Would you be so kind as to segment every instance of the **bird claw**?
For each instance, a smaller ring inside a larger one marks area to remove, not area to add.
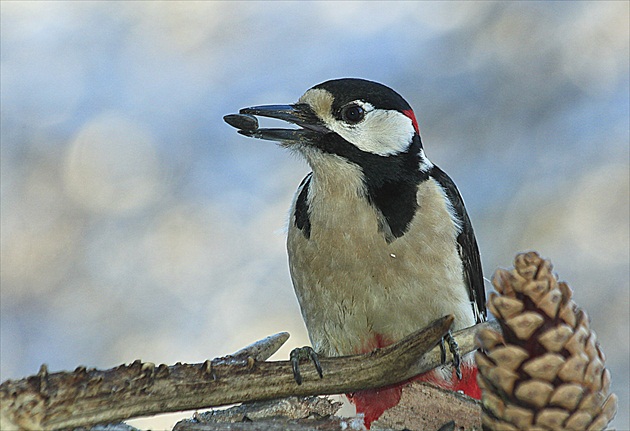
[[[446,335],[442,338],[440,342],[441,356],[441,362],[446,364],[446,351],[445,342],[448,343],[449,350],[453,357],[453,365],[455,368],[456,374],[459,380],[463,379],[462,378],[461,367],[461,356],[459,352],[459,347],[450,330],[449,330]]]
[[[305,359],[310,359],[314,364],[320,378],[323,378],[323,372],[319,361],[319,357],[317,353],[309,345],[304,347],[298,348],[293,349],[290,353],[290,359],[292,366],[295,381],[300,386],[302,382],[302,377],[299,368],[299,361]]]

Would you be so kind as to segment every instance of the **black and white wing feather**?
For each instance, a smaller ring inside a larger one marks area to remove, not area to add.
[[[456,216],[459,220],[461,228],[460,232],[457,238],[458,250],[463,266],[463,276],[469,292],[471,302],[477,323],[480,323],[486,320],[487,313],[486,306],[486,297],[480,256],[476,239],[473,228],[464,205],[463,200],[456,186],[449,176],[439,168],[433,165],[429,175],[436,180],[442,187],[451,203]]]

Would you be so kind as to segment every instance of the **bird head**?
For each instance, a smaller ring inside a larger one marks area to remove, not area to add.
[[[432,166],[424,156],[415,114],[410,106],[397,92],[382,84],[362,79],[346,78],[327,81],[310,88],[295,104],[258,106],[241,109],[239,113],[243,115],[267,117],[283,120],[299,126],[293,129],[275,128],[247,128],[239,130],[242,135],[267,140],[278,141],[281,145],[298,151],[305,157],[315,172],[330,166],[332,158],[359,165],[365,171],[375,167],[383,174],[389,169],[393,175],[404,160],[412,159],[409,167],[412,171],[425,170]]]

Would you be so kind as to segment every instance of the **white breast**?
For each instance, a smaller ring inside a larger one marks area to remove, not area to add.
[[[311,232],[310,239],[306,239],[301,231],[289,222],[288,245],[290,270],[294,286],[312,343],[316,351],[327,356],[336,356],[363,352],[397,340],[447,314],[455,314],[454,330],[475,324],[468,293],[463,281],[462,267],[455,242],[457,227],[445,202],[444,191],[432,178],[420,184],[417,195],[419,208],[407,233],[389,244],[378,229],[378,213],[365,199],[359,168],[338,158],[335,177],[320,178],[313,174],[308,197]]]

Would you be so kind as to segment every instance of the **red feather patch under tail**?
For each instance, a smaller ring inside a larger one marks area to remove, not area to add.
[[[421,381],[429,383],[439,387],[453,391],[461,391],[468,396],[477,399],[481,399],[481,391],[477,383],[477,367],[473,364],[462,363],[461,367],[462,377],[460,381],[457,377],[454,369],[450,380],[445,380],[443,376],[440,372],[435,370],[422,374],[410,379],[410,381]]]
[[[398,384],[376,389],[372,389],[360,391],[347,395],[349,399],[356,407],[357,413],[364,413],[364,423],[367,429],[370,429],[372,423],[378,419],[385,411],[393,407],[399,403],[401,396],[403,387],[413,381],[422,381],[433,384],[442,388],[454,391],[462,391],[467,395],[477,399],[481,399],[481,392],[476,380],[477,372],[477,368],[472,364],[462,364],[461,368],[462,374],[462,380],[457,379],[454,369],[451,381],[443,379],[443,374],[435,370],[414,377],[404,382]]]
[[[371,423],[378,419],[386,410],[395,406],[400,400],[404,383],[376,389],[372,389],[355,392],[347,395],[349,399],[356,407],[357,413],[364,413],[364,423],[367,429],[370,429]]]

